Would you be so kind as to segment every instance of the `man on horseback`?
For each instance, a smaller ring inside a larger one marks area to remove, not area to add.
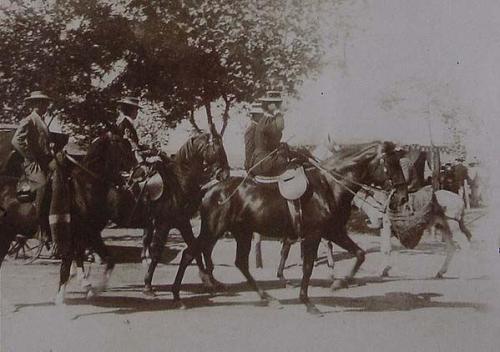
[[[286,144],[281,142],[282,135],[284,127],[284,117],[280,110],[282,100],[280,92],[276,91],[269,91],[266,96],[260,99],[264,111],[262,116],[257,123],[255,127],[254,143],[255,147],[249,166],[250,173],[253,175],[266,176],[277,176],[283,173],[286,169],[289,163],[288,156],[288,148]]]
[[[70,217],[68,192],[62,168],[62,154],[53,152],[50,147],[50,137],[48,128],[43,118],[47,113],[52,99],[41,91],[34,91],[24,100],[32,112],[22,120],[12,139],[12,145],[24,157],[24,172],[29,185],[29,192],[35,192],[35,208],[42,229],[46,231],[47,217],[53,240],[62,235],[69,230]]]
[[[256,127],[260,120],[264,114],[261,103],[253,103],[250,113],[250,123],[245,132],[244,138],[245,144],[245,161],[244,166],[246,171],[248,172],[252,166],[252,161],[255,150],[255,133]]]
[[[284,128],[284,117],[280,110],[282,99],[279,91],[268,91],[265,97],[261,98],[263,113],[250,127],[245,135],[246,149],[246,157],[245,167],[250,175],[254,177],[256,183],[277,183],[281,195],[286,199],[295,232],[295,239],[301,236],[302,212],[300,198],[304,193],[307,187],[307,180],[303,168],[291,160],[292,155],[287,144],[281,141]],[[253,145],[246,140],[250,139],[253,131]],[[296,152],[292,154],[299,156]]]

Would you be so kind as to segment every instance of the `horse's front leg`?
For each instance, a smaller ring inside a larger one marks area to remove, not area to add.
[[[391,240],[391,225],[388,216],[384,215],[382,222],[382,227],[380,231],[381,235],[381,241],[380,248],[382,256],[382,264],[379,272],[379,276],[384,277],[389,276],[389,272],[392,267],[391,256],[392,249]]]
[[[302,242],[303,246],[303,274],[299,298],[301,302],[305,304],[307,309],[307,312],[313,314],[322,314],[313,303],[309,300],[308,293],[308,289],[310,281],[314,266],[314,262],[316,259],[318,248],[320,241],[319,239],[307,239]]]
[[[237,242],[237,248],[235,262],[235,266],[239,269],[246,279],[251,288],[255,290],[258,294],[262,302],[279,306],[279,302],[273,297],[263,290],[259,288],[255,280],[251,274],[249,270],[249,256],[251,248],[252,232],[241,232],[243,233],[233,234]]]
[[[72,261],[73,261],[73,255],[66,253],[61,256],[60,274],[59,285],[58,291],[55,300],[55,304],[60,305],[64,304],[65,297],[67,284],[69,280]]]
[[[288,282],[287,281],[284,276],[284,270],[289,253],[292,245],[294,241],[290,240],[286,237],[283,241],[281,251],[281,257],[277,272],[277,276],[282,283],[286,286]]]
[[[195,239],[189,219],[185,219],[176,226],[180,231],[184,241],[189,246],[193,245]],[[202,259],[201,253],[198,253],[195,258],[199,270],[199,274],[202,279],[203,280],[207,278],[206,269],[205,271],[205,266]]]
[[[333,242],[349,252],[350,254],[354,255],[356,259],[353,266],[349,272],[344,279],[336,280],[332,285],[332,289],[346,288],[350,282],[352,282],[355,275],[364,261],[365,259],[365,251],[360,248],[347,234],[345,227],[339,231],[336,236],[331,238]]]
[[[255,246],[256,264],[256,268],[263,268],[262,249],[262,238],[260,234],[256,233],[254,233],[255,239]]]
[[[156,269],[157,265],[161,259],[162,254],[168,235],[170,228],[170,226],[165,223],[156,224],[153,234],[153,239],[152,239],[150,248],[151,260],[147,269],[144,279],[144,283],[145,283],[143,291],[144,294],[150,296],[155,296],[152,286],[152,281],[155,269]]]

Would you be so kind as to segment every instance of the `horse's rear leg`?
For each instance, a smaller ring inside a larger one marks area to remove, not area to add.
[[[451,233],[448,231],[444,231],[443,234],[444,240],[446,244],[446,257],[444,262],[441,268],[438,272],[435,277],[438,278],[443,278],[444,274],[448,271],[449,265],[452,259],[457,248],[453,242]]]
[[[458,222],[459,227],[462,232],[463,232],[466,237],[468,241],[471,241],[472,237],[472,233],[470,231],[466,226],[464,221],[464,217],[463,214]]]
[[[392,267],[391,256],[392,249],[391,240],[391,225],[388,216],[384,215],[382,221],[382,227],[380,231],[381,237],[381,241],[380,248],[383,259],[382,260],[382,264],[379,272],[379,276],[384,277],[389,276],[389,272]]]
[[[364,261],[365,259],[365,251],[363,250],[348,236],[345,227],[337,233],[337,236],[332,236],[331,240],[342,248],[348,251],[348,252],[356,257],[354,264],[350,271],[345,278],[335,281],[332,285],[332,289],[344,288],[348,286],[348,283],[352,282],[355,275]]]
[[[102,260],[105,264],[105,270],[101,279],[101,281],[98,286],[98,290],[101,291],[105,290],[107,287],[113,271],[115,266],[115,262],[114,258],[110,255],[108,250],[100,234],[100,232],[96,232],[92,237],[91,245],[92,247]]]
[[[282,245],[281,252],[281,257],[277,272],[277,276],[280,280],[285,286],[287,285],[287,281],[285,278],[283,273],[290,250],[293,243],[293,241],[292,241],[287,238],[285,238]]]
[[[334,273],[334,267],[335,265],[333,253],[333,243],[329,240],[322,239],[322,243],[326,246],[327,256],[327,265],[330,271],[330,277],[332,281],[333,282],[335,278]]]
[[[305,304],[307,309],[307,312],[313,314],[322,314],[313,303],[309,301],[308,293],[308,289],[312,273],[314,266],[314,262],[316,258],[320,239],[307,239],[302,242],[303,246],[304,253],[303,262],[303,274],[299,298],[301,302]]]
[[[237,235],[233,234],[237,242],[237,247],[235,263],[236,267],[239,269],[246,279],[251,288],[256,291],[263,302],[268,303],[272,302],[276,304],[277,300],[264,291],[259,288],[255,280],[251,274],[249,270],[249,256],[251,248],[252,233],[240,233]]]
[[[148,266],[150,264],[151,260],[150,248],[153,237],[154,228],[153,223],[152,221],[148,223],[148,225],[143,229],[142,244],[143,244],[141,254],[141,261],[144,266]]]

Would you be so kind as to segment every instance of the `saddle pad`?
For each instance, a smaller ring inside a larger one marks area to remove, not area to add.
[[[144,181],[138,183],[142,191],[144,197],[148,200],[155,201],[159,199],[163,195],[164,187],[163,180],[160,174],[156,172],[150,177]]]
[[[298,167],[300,168],[286,170],[283,174],[279,176],[278,184],[280,193],[285,199],[290,200],[297,200],[307,191],[308,181],[303,167]]]

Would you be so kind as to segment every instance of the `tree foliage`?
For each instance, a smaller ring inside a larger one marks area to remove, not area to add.
[[[212,104],[221,101],[224,107],[222,117],[224,130],[234,103],[251,101],[269,89],[282,89],[292,95],[307,74],[315,74],[321,65],[322,49],[321,37],[316,24],[323,1],[273,0],[44,0],[36,4],[28,0],[14,0],[0,15],[0,98],[4,105],[1,119],[16,119],[22,116],[23,99],[31,89],[44,89],[55,98],[54,107],[63,119],[71,119],[78,126],[92,125],[102,119],[111,118],[114,113],[114,101],[123,94],[138,95],[151,104],[156,120],[159,116],[167,126],[173,126],[184,119],[189,119],[196,126],[192,117],[195,110],[205,108],[208,120],[212,121]]]

